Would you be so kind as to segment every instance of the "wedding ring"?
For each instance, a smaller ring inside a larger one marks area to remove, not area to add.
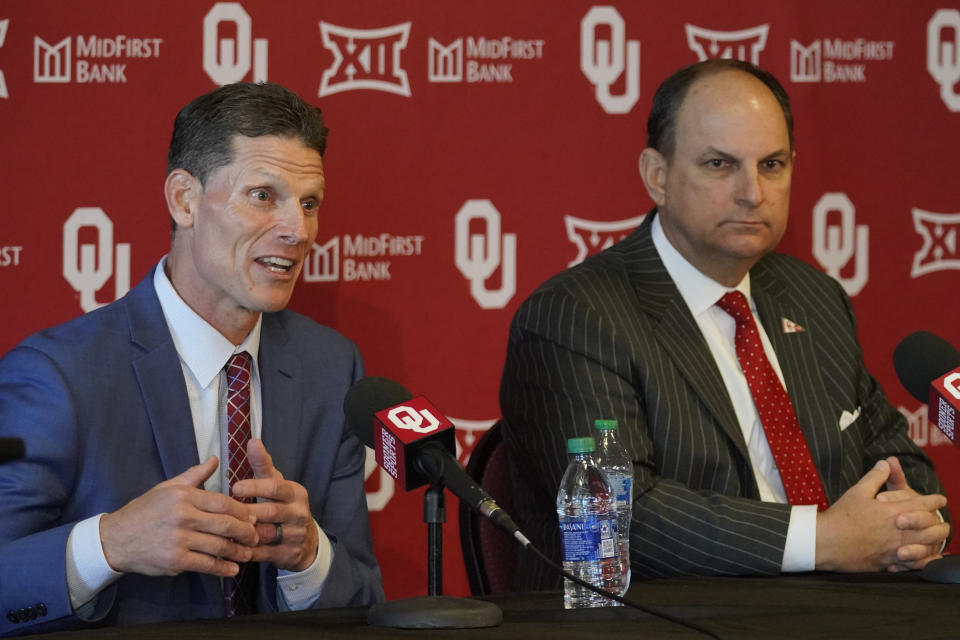
[[[269,546],[275,546],[281,544],[283,540],[283,531],[281,523],[274,523],[275,531],[275,536],[270,542],[266,543]]]

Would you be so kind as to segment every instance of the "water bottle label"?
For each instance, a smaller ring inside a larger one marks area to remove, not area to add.
[[[632,478],[628,476],[618,476],[610,475],[608,478],[611,484],[611,488],[615,495],[617,501],[622,503],[629,504],[631,503],[631,492]]]
[[[563,558],[564,562],[589,561],[595,561],[617,556],[617,532],[616,517],[612,515],[592,517],[560,517],[560,524]]]

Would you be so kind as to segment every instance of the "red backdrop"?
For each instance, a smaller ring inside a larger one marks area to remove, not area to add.
[[[890,360],[893,348],[910,330],[927,329],[957,343],[959,298],[948,293],[960,268],[960,193],[953,154],[960,141],[960,11],[947,0],[892,2],[689,2],[619,1],[615,6],[545,0],[457,2],[196,0],[70,2],[3,0],[0,4],[0,284],[5,304],[0,353],[35,331],[112,300],[145,275],[167,248],[169,224],[161,191],[173,115],[190,99],[227,81],[265,79],[286,85],[323,108],[332,131],[326,160],[328,187],[314,256],[291,306],[357,341],[371,374],[393,378],[429,398],[456,420],[461,458],[466,459],[479,433],[498,417],[497,391],[509,320],[519,303],[543,280],[624,235],[651,206],[636,170],[651,98],[658,83],[674,69],[708,55],[751,59],[778,75],[793,97],[798,151],[790,227],[781,247],[840,279],[854,299],[868,365],[910,420],[912,435],[933,457],[950,497],[960,496],[959,453],[927,422],[924,409],[899,386]],[[389,598],[426,592],[422,490],[405,494],[371,466],[367,484],[374,536]],[[459,551],[455,499],[448,500],[444,590],[456,596],[468,592]]]

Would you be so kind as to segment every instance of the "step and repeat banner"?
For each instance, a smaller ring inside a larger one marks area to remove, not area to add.
[[[895,345],[911,331],[925,329],[960,344],[960,297],[951,291],[960,281],[960,184],[955,156],[960,144],[960,12],[955,0],[900,2],[687,2],[621,1],[610,4],[545,0],[474,1],[242,0],[84,1],[0,0],[0,287],[4,300],[0,353],[35,331],[115,300],[144,276],[169,247],[169,221],[161,189],[173,117],[183,104],[218,85],[247,79],[281,83],[322,107],[331,130],[326,158],[327,190],[318,237],[291,307],[342,332],[360,345],[369,374],[393,378],[445,410],[457,426],[458,455],[465,462],[480,435],[499,417],[497,393],[509,322],[519,303],[543,280],[616,242],[637,225],[651,206],[636,169],[651,98],[658,84],[678,67],[712,56],[754,61],[777,75],[794,99],[797,151],[790,225],[781,248],[835,277],[853,298],[868,365],[909,421],[912,436],[933,458],[952,500],[960,500],[960,452],[927,420],[926,409],[899,386],[890,358]],[[370,459],[367,486],[373,532],[389,598],[426,592],[426,527],[422,521],[422,490],[404,493]],[[449,497],[445,536],[445,593],[468,593],[459,547],[455,500]]]

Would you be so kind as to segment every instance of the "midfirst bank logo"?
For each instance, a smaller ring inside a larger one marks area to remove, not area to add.
[[[482,309],[503,309],[516,292],[516,265],[517,253],[516,234],[510,233],[501,234],[501,216],[490,200],[474,199],[466,202],[455,216],[455,263],[459,271],[470,283],[470,294]],[[486,282],[500,269],[501,283],[498,289],[488,289]],[[472,233],[470,228],[473,221],[482,222],[484,233]]]
[[[324,47],[333,53],[334,59],[332,66],[323,73],[319,90],[320,97],[351,90],[375,90],[410,97],[411,93],[407,73],[401,66],[401,53],[407,45],[411,23],[407,22],[392,26],[375,29],[358,29],[343,27],[321,21],[319,25]]]
[[[960,270],[960,252],[958,252],[958,234],[960,234],[960,213],[936,213],[914,208],[912,212],[914,228],[923,240],[923,246],[915,253],[910,276],[915,278],[943,270]]]
[[[344,281],[345,282],[391,280],[391,260],[385,258],[421,256],[424,235],[395,235],[384,233],[376,236],[351,235],[335,236],[321,244],[315,242],[304,266],[303,281],[311,283]]]
[[[702,61],[712,58],[734,59],[759,65],[759,53],[764,50],[766,44],[769,25],[765,24],[741,30],[727,31],[712,30],[686,23],[685,28],[688,46],[698,57]]]
[[[922,405],[912,412],[902,406],[897,407],[907,420],[909,437],[920,447],[953,446],[953,442],[938,428],[929,422],[929,411],[927,405]]]
[[[33,79],[35,83],[127,83],[127,67],[131,59],[159,58],[163,38],[148,38],[117,35],[106,37],[94,35],[68,36],[57,42],[50,43],[38,36],[34,36],[34,58]]]
[[[927,70],[940,87],[942,100],[951,112],[960,112],[960,96],[955,89],[960,80],[960,12],[956,9],[939,9],[928,23],[927,36]],[[946,37],[952,30],[952,38]]]
[[[790,56],[791,66],[790,78],[794,82],[855,83],[867,82],[867,63],[892,60],[896,43],[892,41],[871,41],[861,38],[853,40],[835,39],[814,40],[809,46],[792,39]]]
[[[472,37],[459,37],[447,46],[431,37],[428,40],[428,82],[435,83],[513,83],[514,60],[542,60],[545,41],[541,39],[516,39],[505,36],[500,38]]]
[[[82,207],[75,209],[64,225],[63,232],[63,276],[80,295],[80,307],[87,313],[108,303],[96,301],[96,293],[114,276],[114,299],[118,299],[130,290],[130,243],[113,244],[113,223],[100,207]],[[80,244],[80,229],[91,226],[96,232],[98,241],[94,244]]]
[[[221,86],[242,81],[252,69],[252,82],[267,82],[268,41],[264,38],[253,38],[252,19],[239,2],[218,2],[205,15],[203,23],[203,68],[212,81]],[[235,37],[229,37],[221,33],[235,33]]]
[[[623,239],[643,221],[645,215],[622,220],[601,222],[565,215],[564,220],[567,236],[577,249],[578,253],[567,266],[572,267],[582,262],[588,257],[601,252]]]
[[[593,6],[581,21],[581,44],[580,67],[585,76],[595,87],[595,98],[607,114],[627,114],[636,103],[640,94],[640,42],[636,40],[626,40],[626,24],[616,8],[611,6]],[[624,94],[612,95],[610,87],[624,77]],[[597,38],[598,26],[609,31],[609,39]]]

